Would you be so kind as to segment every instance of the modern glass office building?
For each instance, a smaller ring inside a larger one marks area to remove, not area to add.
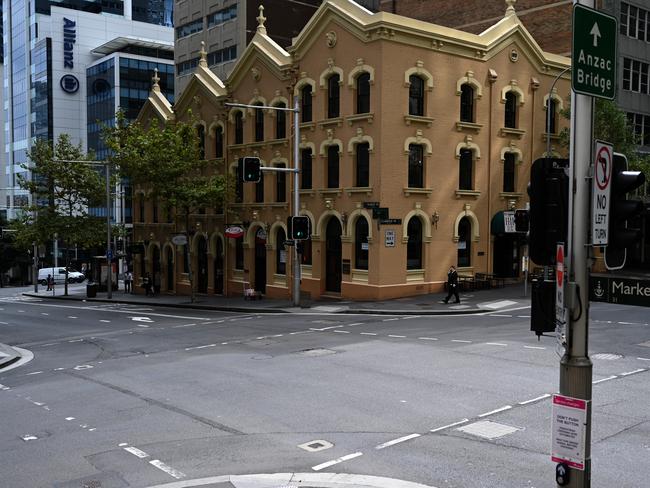
[[[162,77],[173,63],[173,0],[38,0],[30,2],[23,0],[3,0],[4,62],[3,86],[4,112],[4,137],[0,182],[0,207],[12,219],[29,200],[29,195],[18,187],[18,176],[26,171],[20,165],[27,162],[26,153],[35,138],[54,140],[62,133],[68,133],[74,142],[81,143],[84,148],[96,151],[99,158],[104,153],[98,139],[97,120],[110,124],[117,108],[122,107],[130,114],[139,111],[140,91],[148,92],[155,67]],[[100,81],[96,83],[89,69],[112,62],[115,76],[107,85]],[[114,97],[113,103],[105,103],[108,96]],[[89,86],[87,77],[93,78]],[[165,83],[171,82],[166,76]]]

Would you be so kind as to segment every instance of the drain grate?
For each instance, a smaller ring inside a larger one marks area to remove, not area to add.
[[[523,429],[491,421],[479,421],[459,428],[456,430],[469,434],[485,438],[490,440],[500,438]]]
[[[333,447],[333,444],[327,441],[323,440],[314,440],[303,444],[298,445],[298,447],[305,450],[309,452],[316,452],[325,450]]]

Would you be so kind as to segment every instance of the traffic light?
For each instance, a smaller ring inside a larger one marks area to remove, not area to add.
[[[540,276],[537,280],[533,280],[531,299],[531,324],[530,329],[539,337],[545,333],[553,332],[556,330],[555,315],[555,289],[556,285],[555,281],[547,280]]]
[[[530,199],[529,224],[529,256],[537,265],[552,265],[555,260],[557,242],[567,242],[569,192],[568,187],[568,176],[565,170],[569,164],[569,159],[549,158],[540,158],[533,163],[531,170],[531,177],[528,189]]]
[[[310,238],[310,221],[309,217],[305,216],[290,216],[288,219],[288,227],[290,238],[296,240],[305,240]]]
[[[529,231],[529,225],[530,221],[529,216],[529,211],[525,209],[517,209],[514,216],[515,218],[515,228],[516,232],[523,232],[525,233]]]
[[[259,182],[261,178],[261,162],[259,158],[255,157],[245,157],[241,159],[242,163],[242,169],[241,173],[244,182]]]
[[[620,269],[626,265],[627,249],[633,246],[641,240],[641,233],[639,229],[630,227],[630,220],[644,212],[644,203],[640,200],[627,199],[626,194],[642,185],[645,181],[644,173],[637,171],[628,171],[628,160],[623,154],[614,153],[610,194],[609,215],[608,242],[605,252],[605,263],[607,268],[611,270]]]

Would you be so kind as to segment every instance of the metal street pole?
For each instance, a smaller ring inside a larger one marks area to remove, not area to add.
[[[569,222],[567,264],[569,280],[567,294],[569,298],[568,322],[565,353],[560,362],[560,394],[585,400],[587,405],[585,432],[585,463],[584,470],[570,469],[569,483],[565,486],[576,488],[589,488],[591,484],[591,435],[592,363],[588,355],[588,325],[589,307],[588,286],[590,269],[588,239],[590,220],[589,168],[592,160],[591,155],[593,119],[593,98],[572,92],[570,169],[569,174],[569,186],[571,198],[569,198]],[[594,8],[594,0],[573,0],[577,3]]]
[[[38,263],[39,259],[38,254],[38,247],[36,242],[33,242],[33,273],[34,292],[38,294]]]
[[[299,98],[296,94],[294,98],[294,172],[294,183],[293,187],[294,193],[294,215],[298,215],[300,210],[299,177],[299,148],[300,138],[299,115]],[[298,252],[298,246],[296,241],[294,248],[294,267],[293,296],[293,305],[297,307],[300,306],[300,293],[301,271],[300,256]]]
[[[111,215],[110,208],[110,166],[107,161],[105,168],[106,168],[106,197],[107,241],[106,247],[107,269],[107,298],[112,300],[112,271],[111,232],[111,223],[110,219]]]

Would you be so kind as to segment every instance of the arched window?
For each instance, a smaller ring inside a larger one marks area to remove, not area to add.
[[[235,127],[235,144],[243,144],[244,140],[243,139],[243,115],[241,111],[237,111],[234,117]]]
[[[220,126],[218,126],[215,131],[215,158],[224,158],[224,147],[223,128]]]
[[[557,131],[557,110],[558,102],[552,98],[548,98],[547,102],[548,104],[547,109],[548,111],[546,115],[547,116],[546,123],[546,132],[550,134],[555,134]]]
[[[276,116],[275,133],[275,139],[283,139],[287,137],[286,132],[286,112],[282,110],[277,110],[279,111],[275,111]],[[286,108],[286,104],[282,103],[275,105],[279,108]]]
[[[255,110],[254,136],[255,142],[260,142],[264,140],[264,114],[263,109],[259,108],[253,110]],[[262,106],[263,104],[258,102],[254,105],[258,106]]]
[[[199,159],[205,159],[205,129],[203,125],[198,125],[197,128],[197,133],[199,153]]]
[[[424,146],[417,144],[409,144],[408,171],[408,188],[424,188]]]
[[[460,122],[468,122],[472,123],[475,122],[474,113],[474,87],[466,83],[461,86],[460,105]]]
[[[416,75],[411,75],[409,78],[409,115],[420,116],[424,116],[424,89],[425,83],[423,79]]]
[[[286,174],[288,173],[282,172],[276,172],[276,202],[286,202]],[[286,168],[285,164],[279,164],[275,167],[282,168]]]
[[[327,188],[339,188],[339,147],[336,145],[332,145],[328,147],[327,156]]]
[[[313,117],[312,112],[312,89],[311,85],[307,84],[301,90],[301,101],[300,99],[301,107],[301,122],[311,122]]]
[[[463,217],[458,224],[458,231],[459,239],[457,247],[458,259],[457,263],[458,267],[469,267],[471,264],[471,222],[467,217]]]
[[[509,128],[517,128],[517,97],[515,93],[510,91],[505,94],[505,114],[504,127]]]
[[[301,152],[301,189],[312,189],[312,148],[304,148]]]
[[[504,158],[503,181],[503,192],[515,192],[515,153],[505,153]]]
[[[284,245],[286,238],[285,232],[283,228],[279,228],[277,231],[276,240],[276,274],[286,275],[286,270],[287,252],[285,249]]]
[[[370,187],[369,178],[369,143],[356,144],[356,156],[355,187]]]
[[[460,149],[459,174],[459,190],[473,190],[473,154],[472,150],[468,149]]]
[[[369,248],[368,237],[369,231],[368,222],[365,217],[358,217],[355,223],[355,269],[368,270],[368,252]]]
[[[244,256],[243,241],[243,237],[235,238],[235,263],[234,267],[238,270],[244,270]]]
[[[260,177],[259,181],[255,184],[255,201],[256,203],[260,203],[264,202],[264,173],[260,171]]]
[[[328,91],[327,108],[327,118],[334,118],[339,117],[340,113],[340,76],[337,74],[332,74],[327,80]]]
[[[370,73],[364,72],[357,77],[356,82],[356,93],[357,97],[356,104],[356,113],[359,114],[370,113]]]
[[[407,252],[407,270],[423,269],[422,251],[422,223],[419,217],[415,216],[410,219],[407,228],[408,235]]]

